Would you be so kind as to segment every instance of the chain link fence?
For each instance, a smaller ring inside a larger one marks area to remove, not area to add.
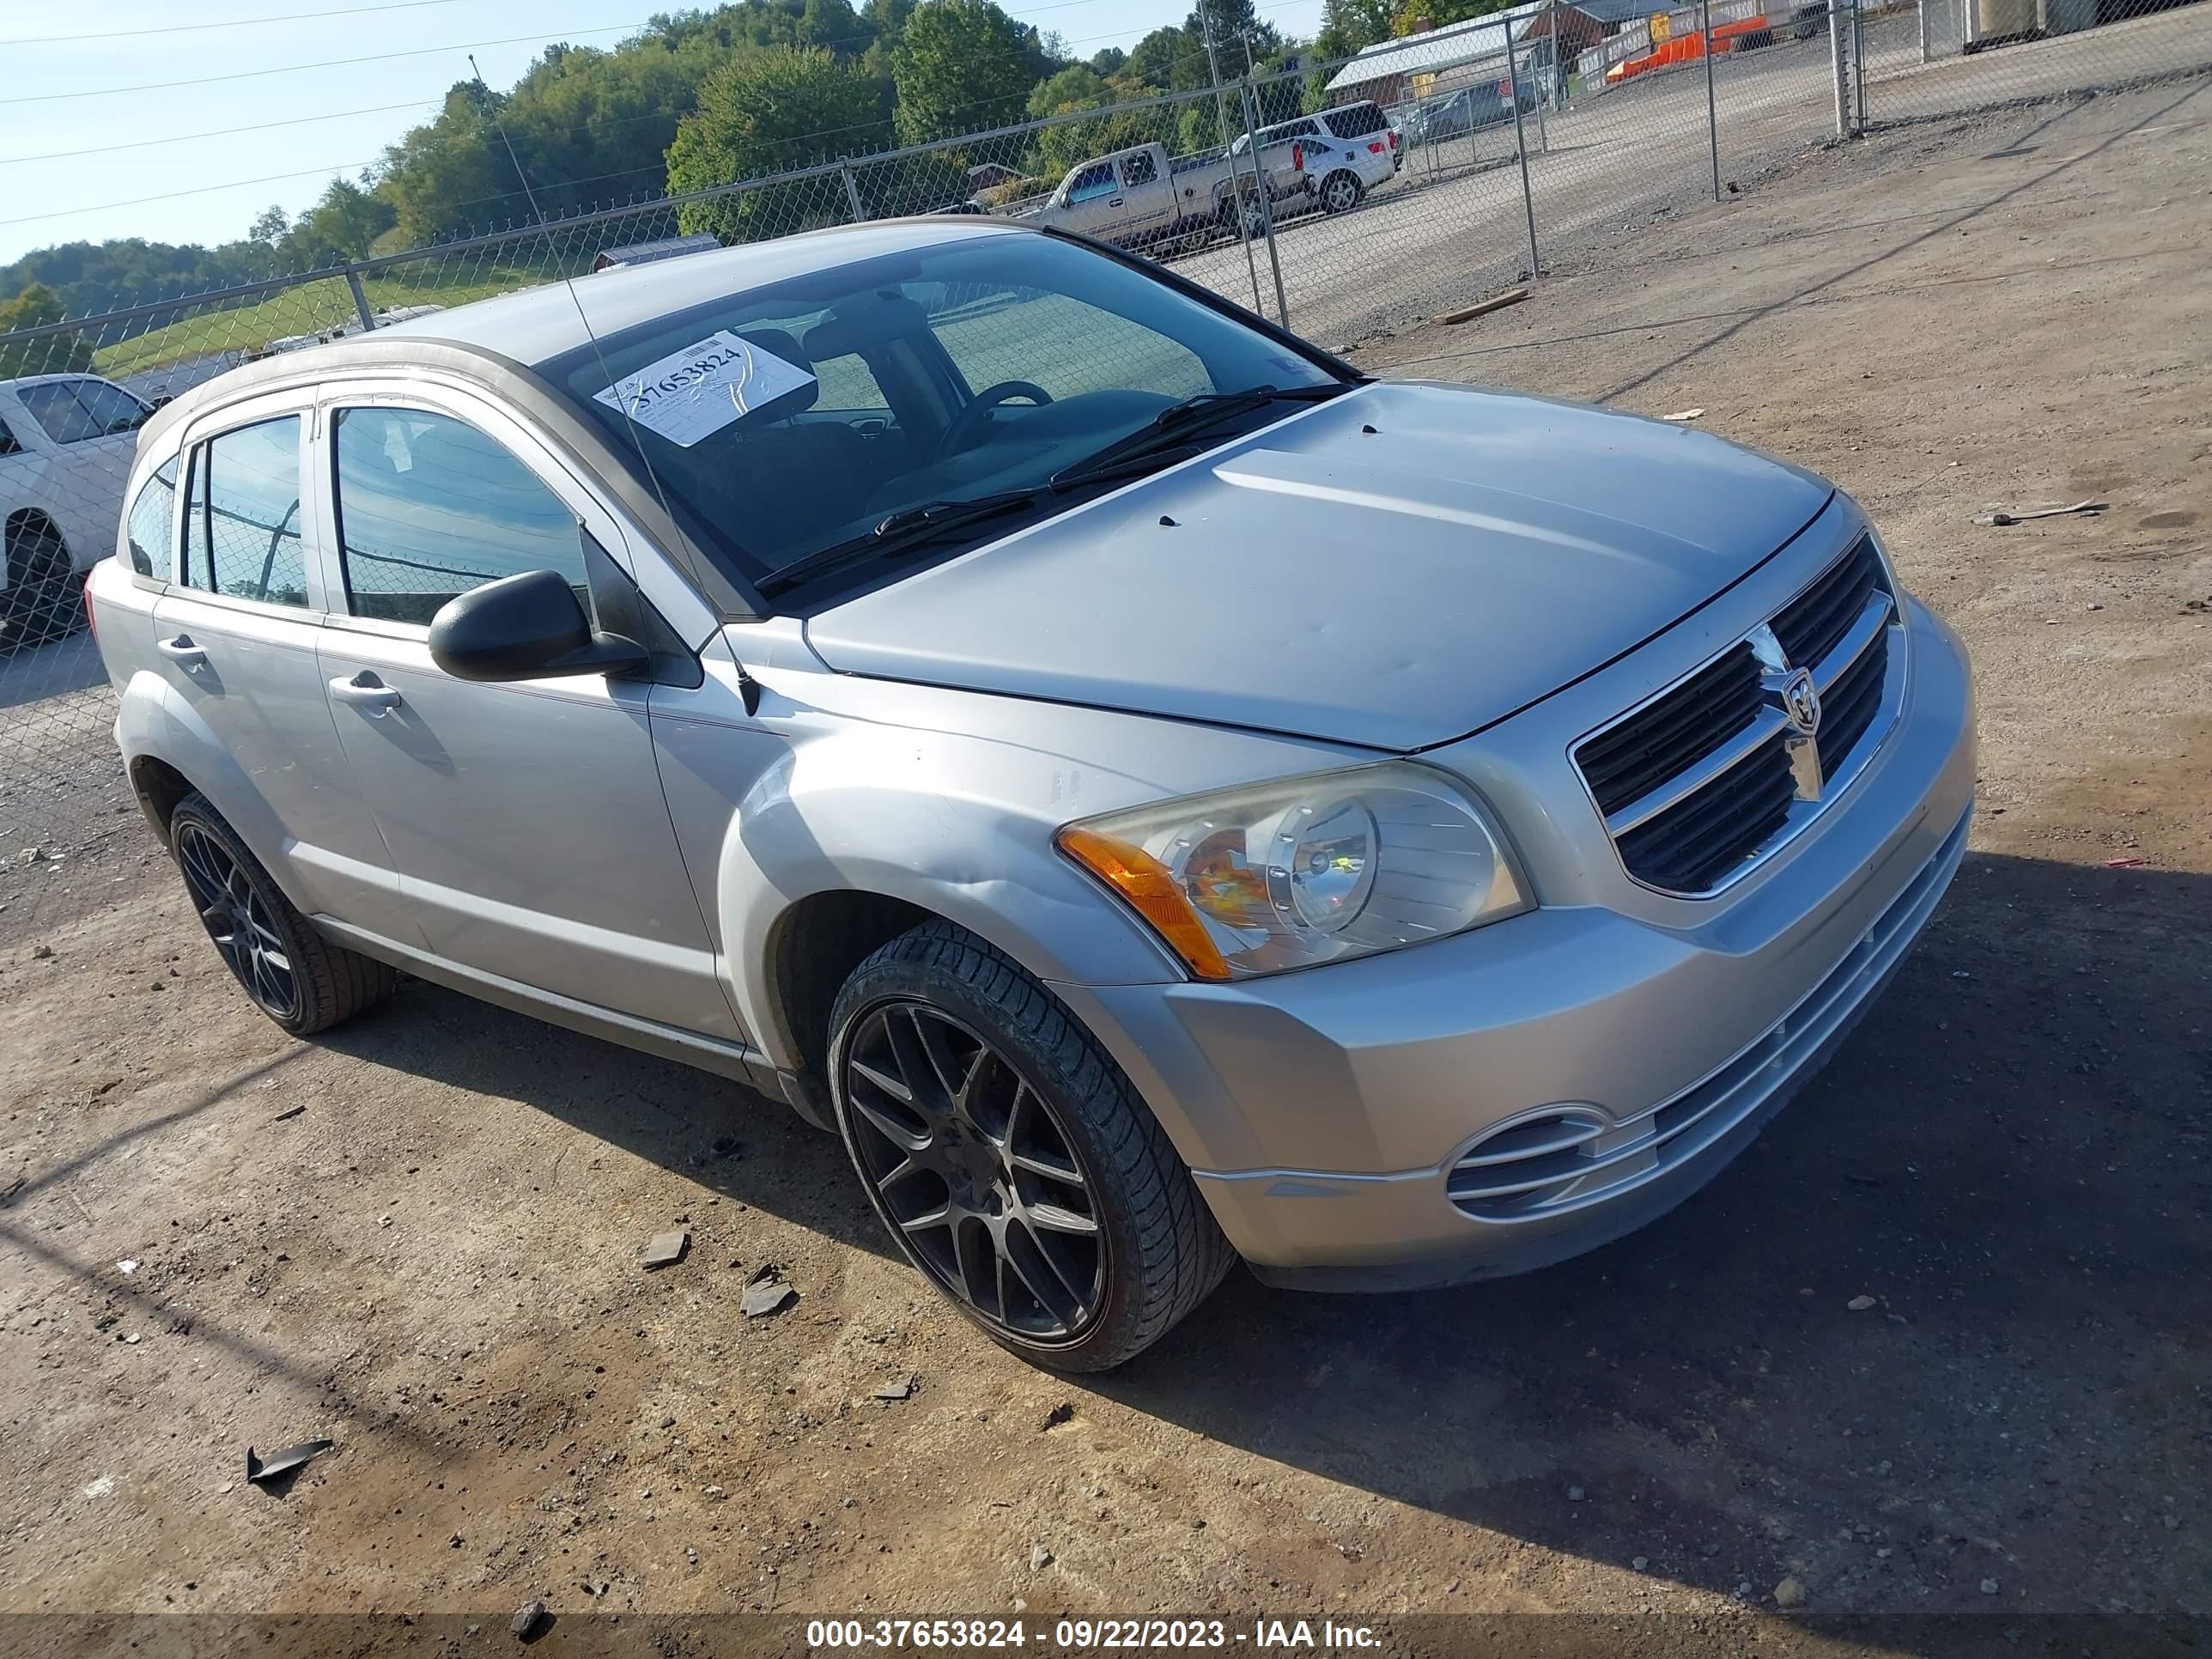
[[[1589,12],[1550,3],[1374,46],[1358,56],[878,155],[835,159],[695,193],[495,231],[441,246],[0,335],[0,502],[5,536],[0,629],[0,940],[12,937],[146,857],[108,730],[115,709],[82,609],[83,571],[116,547],[137,426],[157,404],[237,364],[599,268],[889,216],[945,211],[1031,218],[1139,249],[1226,297],[1340,351],[1497,294],[1683,207],[1754,180],[1809,147],[1866,129],[2212,72],[2212,0],[1698,0],[1607,33]],[[282,583],[296,525],[226,526],[244,580]],[[166,525],[161,479],[131,510]]]

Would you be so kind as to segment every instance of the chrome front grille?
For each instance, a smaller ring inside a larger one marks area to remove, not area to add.
[[[1701,896],[1721,890],[1785,840],[1856,775],[1893,716],[1901,690],[1902,661],[1893,663],[1889,635],[1899,623],[1896,608],[1871,537],[1864,536],[1766,623],[1706,665],[1576,745],[1574,758],[1631,876],[1669,894]]]

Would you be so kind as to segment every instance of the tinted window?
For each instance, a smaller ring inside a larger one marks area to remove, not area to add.
[[[532,570],[556,569],[580,589],[586,582],[577,517],[509,452],[464,422],[411,409],[357,409],[342,411],[337,421],[337,511],[350,611],[356,616],[427,625],[445,601],[490,581]],[[816,482],[793,478],[788,487],[812,489]]]
[[[0,422],[0,456],[20,453],[21,447],[4,422]]]
[[[150,408],[122,387],[99,380],[85,380],[74,383],[77,396],[100,431],[112,434],[136,429],[149,417]]]
[[[1071,184],[1066,199],[1070,204],[1110,195],[1116,187],[1112,163],[1101,163],[1084,169]]]
[[[1325,112],[1322,118],[1334,136],[1348,139],[1362,137],[1383,130],[1389,124],[1383,112],[1373,102],[1362,102]]]
[[[1125,185],[1133,187],[1152,182],[1157,177],[1156,165],[1151,153],[1141,152],[1121,158],[1121,166]]]
[[[178,462],[173,458],[147,480],[132,505],[127,520],[127,543],[131,566],[137,574],[167,580],[170,574]]]
[[[27,410],[55,443],[64,445],[134,429],[147,418],[147,408],[123,389],[95,380],[84,379],[49,382],[19,388],[18,395]]]
[[[289,416],[222,434],[206,446],[208,536],[214,590],[227,596],[305,607],[307,599],[301,536],[299,456],[300,416]]]

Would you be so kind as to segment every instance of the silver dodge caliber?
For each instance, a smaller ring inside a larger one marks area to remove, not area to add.
[[[289,1032],[315,1033],[377,1001],[403,972],[747,1083],[842,1137],[870,1204],[910,1261],[995,1340],[1046,1366],[1099,1370],[1156,1341],[1243,1259],[1269,1283],[1332,1290],[1432,1285],[1540,1267],[1650,1221],[1709,1181],[1844,1037],[1925,924],[1962,857],[1975,777],[1969,669],[1954,636],[1908,595],[1860,509],[1822,479],[1690,428],[1461,386],[1376,381],[1152,264],[1063,235],[972,218],[868,224],[544,286],[237,370],[179,398],[143,429],[117,554],[88,584],[128,772],[215,945],[252,1000]]]

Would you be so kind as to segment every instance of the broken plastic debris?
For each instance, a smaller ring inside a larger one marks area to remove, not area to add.
[[[748,1282],[741,1301],[741,1312],[750,1319],[775,1314],[799,1294],[781,1276],[779,1269],[770,1265],[761,1267]]]
[[[2014,512],[1996,508],[1973,516],[1972,522],[1987,527],[2015,525],[2034,520],[2073,514],[2093,515],[2106,509],[2110,503],[2097,500],[2086,500],[2070,505]]]
[[[127,1277],[136,1273],[140,1264],[137,1261],[131,1259],[124,1259],[117,1261],[116,1266],[119,1273]]]
[[[874,1398],[885,1401],[901,1401],[909,1398],[914,1391],[917,1380],[915,1374],[908,1373],[878,1386],[874,1392]]]
[[[264,1483],[297,1470],[317,1455],[332,1449],[334,1443],[326,1437],[302,1442],[271,1454],[265,1460],[259,1457],[252,1447],[246,1449],[246,1474],[248,1482]]]
[[[690,1237],[688,1231],[679,1230],[658,1234],[647,1243],[641,1264],[650,1269],[672,1265],[681,1261],[688,1251]]]

